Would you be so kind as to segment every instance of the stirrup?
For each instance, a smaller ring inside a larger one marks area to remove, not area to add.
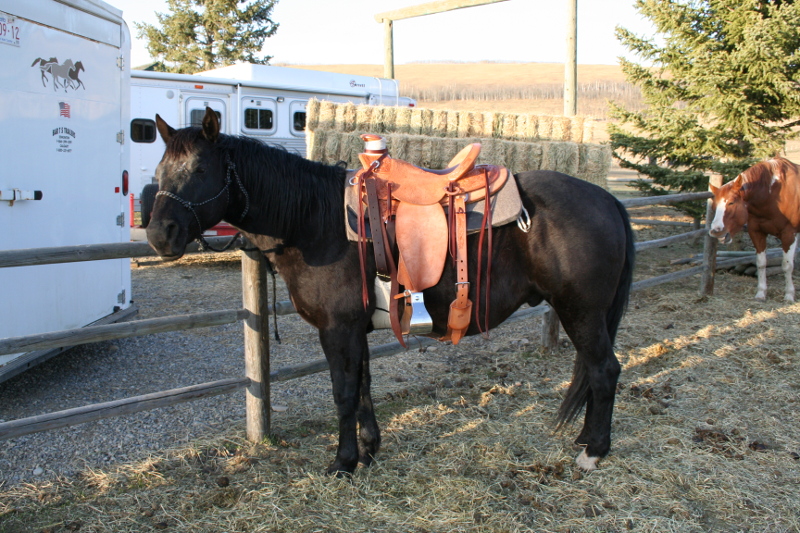
[[[432,332],[433,326],[432,318],[427,311],[424,305],[424,298],[422,292],[415,292],[405,291],[405,298],[406,302],[405,305],[402,334],[419,335],[425,335]],[[406,319],[406,315],[410,312],[410,318]]]

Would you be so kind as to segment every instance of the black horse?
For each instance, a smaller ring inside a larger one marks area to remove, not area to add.
[[[322,347],[329,364],[339,425],[338,453],[327,471],[338,474],[353,472],[359,462],[370,465],[381,441],[370,392],[369,350],[367,340],[374,303],[373,283],[376,273],[372,260],[367,266],[370,308],[363,307],[358,245],[346,239],[343,199],[347,173],[343,167],[320,164],[251,139],[222,135],[216,114],[208,108],[201,126],[174,130],[156,115],[157,127],[167,147],[157,171],[160,188],[147,231],[148,241],[164,260],[180,259],[187,244],[223,219],[237,226],[269,258],[284,279],[298,314],[318,329]],[[558,428],[574,419],[585,406],[585,421],[576,443],[584,447],[576,462],[585,470],[593,470],[598,460],[609,452],[612,412],[620,366],[613,350],[614,339],[629,297],[635,256],[632,232],[625,208],[610,194],[593,184],[551,171],[531,171],[515,175],[532,227],[525,233],[514,223],[494,229],[489,327],[497,326],[524,303],[534,306],[545,300],[553,307],[577,351],[572,381],[556,420]],[[445,333],[449,305],[455,294],[456,275],[449,263],[439,284],[423,292],[437,334]],[[469,237],[470,279],[475,279],[477,236]],[[471,287],[470,300],[477,302],[480,297]],[[474,323],[466,334],[479,333]]]

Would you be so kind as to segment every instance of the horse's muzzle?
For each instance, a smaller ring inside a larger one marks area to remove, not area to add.
[[[173,261],[179,259],[184,255],[187,241],[186,235],[186,231],[173,221],[160,221],[152,220],[148,226],[146,232],[148,241],[151,247],[165,261]]]
[[[732,238],[730,232],[724,230],[720,231],[716,231],[710,230],[709,235],[718,240],[720,244],[726,245],[732,243]]]

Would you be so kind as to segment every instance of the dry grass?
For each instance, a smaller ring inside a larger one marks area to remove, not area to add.
[[[635,293],[617,339],[617,353],[624,367],[614,417],[612,454],[589,476],[574,469],[571,440],[578,428],[554,435],[550,426],[569,378],[574,352],[567,340],[551,355],[538,348],[538,324],[514,324],[498,329],[490,342],[477,340],[419,356],[440,359],[442,371],[420,382],[376,386],[375,397],[385,442],[374,466],[344,480],[321,475],[334,453],[336,438],[332,405],[301,403],[273,416],[275,436],[260,445],[244,442],[241,422],[222,435],[134,463],[85,472],[80,478],[2,488],[0,492],[0,532],[86,531],[123,533],[161,530],[187,532],[519,532],[728,532],[800,532],[800,430],[797,339],[800,332],[800,304],[782,304],[782,284],[771,283],[767,303],[752,302],[754,279],[721,273],[713,297],[698,300],[696,278]],[[685,244],[641,253],[637,279],[671,269],[668,259],[696,252],[700,245]],[[655,239],[673,228],[637,226],[639,240]]]
[[[564,65],[555,63],[502,63],[481,62],[477,63],[414,63],[395,66],[395,77],[400,82],[401,94],[418,99],[420,106],[433,109],[551,115],[563,115],[562,91],[564,76]],[[604,120],[608,118],[607,100],[612,99],[632,109],[642,106],[638,91],[626,81],[619,67],[611,65],[578,65],[578,114]],[[342,65],[286,65],[291,67],[373,76],[383,76],[383,67],[379,65],[346,64]]]

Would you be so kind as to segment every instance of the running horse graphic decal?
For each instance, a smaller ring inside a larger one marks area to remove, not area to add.
[[[66,93],[70,89],[85,88],[85,86],[79,77],[79,72],[85,70],[81,61],[74,62],[70,59],[65,60],[61,65],[55,57],[51,57],[50,59],[36,58],[31,66],[33,67],[38,65],[41,72],[41,77],[43,86],[47,86],[47,81],[52,81],[54,90],[62,87]],[[52,79],[48,79],[47,73],[51,75]]]

